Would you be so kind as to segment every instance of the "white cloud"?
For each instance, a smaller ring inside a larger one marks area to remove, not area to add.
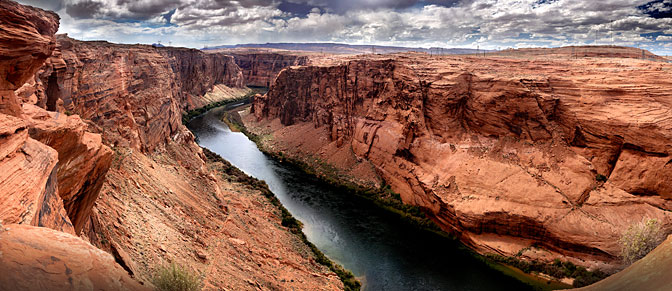
[[[335,0],[283,0],[309,6],[303,15],[279,9],[282,0],[96,0],[62,0],[58,11],[62,18],[61,32],[68,32],[73,38],[88,39],[105,39],[116,42],[136,42],[151,43],[161,39],[165,42],[172,41],[174,45],[197,46],[257,42],[317,42],[322,41],[372,44],[414,46],[475,47],[494,49],[499,47],[550,46],[577,44],[594,44],[651,45],[655,47],[666,48],[655,41],[670,41],[668,36],[646,37],[641,35],[664,32],[671,35],[672,18],[654,18],[637,8],[649,0],[606,0],[602,1],[560,0],[541,3],[537,0],[463,0],[452,6],[432,5],[413,5],[417,0],[386,0],[346,1],[340,4]],[[175,11],[170,18],[162,16],[171,11]],[[362,4],[356,9],[351,8],[358,3]]]

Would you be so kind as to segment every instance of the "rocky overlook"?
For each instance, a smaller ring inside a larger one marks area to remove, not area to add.
[[[659,219],[669,228],[672,190],[666,182],[672,178],[671,154],[672,127],[669,77],[672,65],[662,62],[616,58],[546,59],[542,58],[453,56],[433,57],[417,54],[400,54],[392,56],[347,57],[339,61],[292,68],[282,71],[268,93],[255,99],[251,115],[245,118],[246,125],[256,133],[270,135],[262,144],[270,151],[279,152],[304,161],[323,160],[336,168],[341,179],[374,186],[386,183],[399,193],[404,203],[420,206],[445,230],[458,235],[462,241],[482,253],[518,254],[535,259],[566,258],[582,265],[608,267],[618,264],[618,239],[622,230],[646,217]]]
[[[0,0],[0,87],[2,99],[0,106],[0,251],[0,289],[40,290],[47,287],[57,290],[92,288],[99,290],[130,290],[151,289],[152,274],[163,265],[174,262],[197,274],[205,288],[238,290],[251,288],[336,290],[344,288],[340,278],[326,267],[315,262],[314,254],[301,238],[281,225],[281,210],[267,198],[268,190],[259,182],[247,176],[216,156],[205,155],[181,121],[183,111],[246,93],[242,72],[229,55],[203,53],[198,50],[77,41],[66,36],[54,36],[59,24],[56,14],[5,0]]]

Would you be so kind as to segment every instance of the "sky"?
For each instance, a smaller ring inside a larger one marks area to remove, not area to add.
[[[59,32],[81,40],[105,40],[118,43],[161,43],[167,45],[199,48],[230,44],[278,42],[333,42],[355,44],[408,46],[413,47],[447,47],[493,49],[532,47],[555,47],[569,45],[620,45],[640,47],[664,55],[672,55],[672,0],[589,0],[585,1],[575,0],[17,0],[21,3],[55,11],[62,17]]]

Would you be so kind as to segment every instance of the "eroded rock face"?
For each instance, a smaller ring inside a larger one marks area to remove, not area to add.
[[[148,153],[179,131],[182,111],[204,106],[206,101],[200,98],[218,84],[238,88],[244,86],[242,73],[233,61],[232,57],[221,54],[207,54],[194,49],[172,48],[155,48],[144,45],[121,45],[104,42],[84,42],[71,39],[64,35],[58,35],[58,49],[32,81],[33,85],[23,86],[20,94],[24,99],[48,110],[67,111],[78,114],[84,119],[92,121],[103,135],[106,144],[131,147]]]
[[[35,8],[24,6],[12,1],[2,0],[0,4],[0,44],[0,53],[3,57],[0,61],[0,113],[19,116],[21,111],[20,104],[16,98],[14,91],[23,85],[40,67],[51,54],[56,45],[53,36],[58,29],[59,17],[54,13]]]
[[[309,57],[294,54],[267,52],[269,53],[257,52],[222,52],[234,57],[236,63],[241,69],[243,73],[246,86],[268,87],[272,84],[280,71],[285,68],[292,66],[305,65],[309,63]]]
[[[631,224],[645,217],[656,218],[670,226],[669,181],[672,176],[672,119],[670,99],[669,64],[636,60],[608,59],[586,59],[556,61],[495,58],[446,57],[432,60],[411,54],[391,58],[355,59],[345,63],[284,69],[267,95],[255,99],[253,110],[256,120],[248,119],[248,124],[258,130],[271,126],[277,150],[301,156],[308,152],[319,153],[326,159],[339,148],[351,147],[355,160],[372,163],[382,178],[400,194],[405,203],[421,206],[445,229],[460,235],[464,242],[483,252],[495,252],[512,255],[522,250],[524,255],[550,257],[526,251],[530,245],[542,246],[547,252],[599,262],[616,262],[618,236]],[[307,141],[304,135],[308,132],[319,135]],[[340,167],[346,173],[354,164]],[[309,128],[322,128],[317,134]],[[273,126],[277,119],[283,126]],[[608,179],[605,184],[598,174]]]
[[[63,207],[63,203],[58,194],[56,167],[58,156],[57,152],[51,148],[29,137],[28,130],[29,124],[24,120],[0,113],[0,194],[0,221],[7,224],[14,223],[48,227],[66,232],[74,233],[74,230]]]
[[[113,154],[111,149],[102,144],[102,139],[100,135],[87,132],[88,127],[77,115],[71,116],[55,112],[49,112],[34,105],[23,104],[24,113],[30,124],[29,132],[31,137],[58,151],[58,165],[56,172],[58,179],[58,193],[68,214],[76,232],[79,233],[90,214],[112,160]]]
[[[234,61],[233,57],[217,53],[204,53],[195,49],[175,48],[160,48],[159,53],[169,58],[172,70],[176,73],[177,84],[181,91],[178,95],[181,109],[189,110],[207,105],[200,101],[201,97],[212,89],[215,85],[220,84],[235,88],[241,88],[245,86],[243,73]]]
[[[68,232],[75,232],[63,208],[63,204],[58,194],[57,163],[57,153],[51,148],[29,137],[30,122],[24,121],[20,103],[14,92],[36,72],[55,46],[53,35],[58,27],[58,16],[53,13],[21,5],[11,1],[0,1],[0,55],[4,56],[0,63],[0,193],[0,220],[6,223],[20,223],[48,227]]]
[[[0,272],[4,275],[0,276],[0,290],[151,290],[136,282],[116,263],[111,255],[72,235],[46,228],[23,225],[11,224],[3,226],[9,230],[0,231]]]

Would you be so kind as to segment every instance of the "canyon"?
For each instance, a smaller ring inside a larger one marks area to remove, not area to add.
[[[251,107],[239,111],[246,132],[255,136],[260,149],[295,162],[323,179],[366,189],[388,189],[407,205],[419,207],[435,224],[478,253],[548,262],[556,259],[611,273],[621,270],[618,241],[623,230],[645,218],[656,218],[668,233],[672,228],[672,184],[672,126],[670,62],[643,50],[621,47],[569,47],[553,49],[526,49],[461,56],[439,56],[413,52],[379,55],[339,55],[260,49],[202,50],[75,40],[58,32],[59,17],[54,13],[4,0],[0,4],[0,147],[0,290],[82,289],[151,290],[157,269],[172,262],[196,273],[207,290],[340,290],[347,288],[335,270],[327,265],[301,232],[287,226],[286,212],[263,182],[250,177],[214,153],[201,148],[183,122],[184,113],[216,103],[240,100],[253,92],[249,87],[270,87],[268,93],[254,96]],[[664,254],[672,243],[669,239],[648,257],[594,287],[598,290],[625,283],[642,286],[636,279],[651,272],[651,264],[669,265]],[[655,272],[657,287],[668,283],[665,277]]]
[[[281,70],[287,67],[294,66],[307,65],[310,59],[311,54],[296,52],[278,50],[264,49],[220,49],[207,52],[212,53],[219,53],[229,55],[233,57],[235,62],[242,71],[247,86],[262,87],[270,87]]]
[[[506,55],[466,56],[429,56],[420,54],[349,56],[312,62],[310,66],[288,68],[282,71],[266,95],[255,97],[251,110],[242,112],[245,126],[260,139],[259,144],[264,150],[299,162],[321,177],[341,183],[376,188],[388,185],[399,194],[404,203],[421,207],[443,230],[455,235],[464,243],[479,252],[544,261],[560,259],[591,268],[612,272],[621,269],[618,242],[621,233],[631,225],[645,218],[656,218],[669,232],[672,189],[667,182],[672,176],[670,158],[672,131],[669,77],[672,65],[663,61],[635,59],[643,51],[632,48],[599,48],[594,52],[583,51],[588,57],[574,58],[564,54],[572,48],[555,49],[556,57],[538,56],[540,50]]]
[[[248,177],[220,158],[204,152],[194,141],[194,136],[182,124],[182,114],[186,111],[247,94],[242,72],[231,56],[178,48],[156,48],[144,45],[120,45],[103,42],[81,42],[56,33],[60,18],[54,13],[3,0],[0,4],[0,47],[3,57],[0,61],[1,96],[0,111],[0,224],[0,268],[3,272],[0,284],[2,290],[74,289],[129,290],[151,289],[153,273],[164,265],[175,263],[198,275],[205,289],[306,289],[335,290],[344,289],[339,277],[327,267],[316,262],[315,254],[300,238],[281,223],[281,209],[270,201],[264,184]]]

